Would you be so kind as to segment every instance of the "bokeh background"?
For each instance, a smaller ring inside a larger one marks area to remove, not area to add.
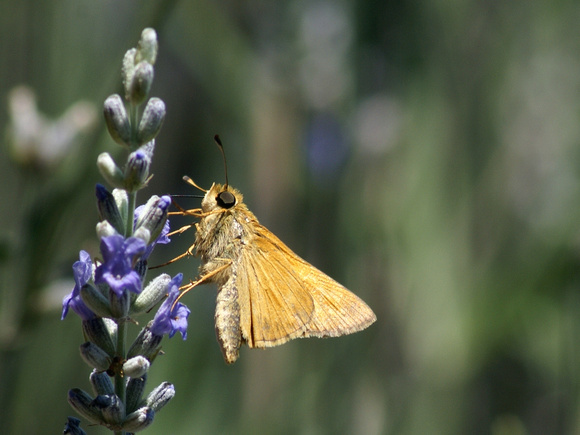
[[[67,415],[76,415],[66,402],[67,391],[75,386],[89,390],[88,369],[77,352],[82,339],[80,321],[74,314],[60,322],[60,301],[73,286],[71,266],[81,248],[96,253],[94,184],[102,181],[95,164],[98,153],[120,149],[107,135],[101,113],[104,98],[121,90],[120,65],[124,52],[135,45],[143,28],[155,27],[160,45],[152,94],[166,101],[168,117],[158,138],[151,185],[140,195],[196,193],[180,179],[186,173],[204,187],[224,180],[223,164],[211,137],[219,132],[226,148],[230,183],[243,191],[251,211],[297,253],[360,295],[375,311],[379,320],[365,332],[333,340],[299,340],[265,351],[244,349],[234,366],[224,364],[214,333],[215,286],[202,286],[184,298],[192,312],[186,342],[177,336],[164,342],[165,355],[154,362],[149,379],[150,389],[165,379],[175,384],[177,393],[146,434],[580,434],[580,121],[580,4],[573,1],[353,1],[339,0],[247,1],[0,1],[0,433],[61,434]],[[161,263],[181,253],[193,242],[192,231],[157,249],[151,262]],[[166,267],[165,272],[195,278],[198,262],[192,257]],[[15,117],[31,105],[32,91],[42,120]],[[15,124],[30,138],[15,141]],[[184,207],[198,207],[198,200],[182,198]],[[82,423],[90,434],[110,432]],[[174,229],[190,221],[174,218]]]

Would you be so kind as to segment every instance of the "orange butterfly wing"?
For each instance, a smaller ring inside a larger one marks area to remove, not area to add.
[[[260,224],[253,223],[252,249],[242,247],[240,265],[237,269],[236,285],[239,291],[241,335],[250,347],[264,348],[282,344],[293,338],[304,337],[329,337],[349,334],[366,328],[376,320],[376,316],[363,301],[343,286],[299,257],[272,233]]]

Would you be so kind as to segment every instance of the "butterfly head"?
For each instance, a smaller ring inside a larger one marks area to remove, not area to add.
[[[238,190],[231,187],[232,186],[218,184],[214,183],[210,189],[206,193],[201,205],[204,212],[209,212],[219,210],[227,210],[235,208],[238,204],[242,203],[243,199],[242,195]]]

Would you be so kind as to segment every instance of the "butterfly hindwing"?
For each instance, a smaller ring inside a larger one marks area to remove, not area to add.
[[[363,301],[343,286],[299,257],[265,227],[255,223],[251,250],[241,249],[241,267],[237,271],[237,285],[240,290],[240,315],[242,335],[250,347],[266,347],[275,346],[294,338],[316,336],[314,337],[338,336],[351,333],[365,328],[376,319],[375,315]]]

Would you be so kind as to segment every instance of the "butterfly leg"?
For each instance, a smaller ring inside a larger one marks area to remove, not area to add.
[[[149,269],[154,269],[166,266],[175,262],[183,258],[194,254],[193,249],[194,251],[195,245],[191,245],[187,250],[186,252],[172,259],[165,263],[158,265],[149,267]]]
[[[186,231],[195,225],[196,224],[188,224],[190,225],[186,225],[168,234],[168,237],[172,236],[176,234],[180,234]]]
[[[181,293],[174,303],[174,306],[184,294],[201,284],[214,281],[214,276],[226,269],[231,265],[231,261],[227,260],[228,262],[224,264],[210,272],[203,275],[196,280],[180,288]],[[175,259],[178,259],[188,254],[189,250],[185,253]],[[192,246],[190,250],[194,247]]]

